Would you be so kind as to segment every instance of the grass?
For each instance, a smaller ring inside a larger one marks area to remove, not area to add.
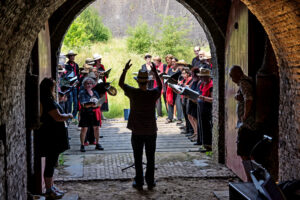
[[[113,81],[112,85],[117,89],[118,93],[116,96],[112,96],[108,95],[109,105],[109,112],[105,112],[104,116],[108,118],[112,118],[123,117],[123,109],[129,108],[129,100],[124,94],[123,90],[118,86],[118,82],[123,69],[127,61],[131,59],[132,66],[128,72],[126,76],[125,83],[130,85],[134,87],[138,86],[136,82],[133,78],[134,77],[133,72],[138,72],[141,66],[141,65],[145,63],[143,56],[133,52],[128,52],[126,44],[126,38],[113,38],[107,42],[103,42],[95,43],[89,46],[84,46],[78,49],[76,58],[76,62],[82,67],[84,63],[86,58],[92,58],[93,54],[97,53],[102,55],[102,63],[106,69],[113,68],[107,81]],[[190,62],[194,56],[193,51],[193,47],[187,50],[191,52],[189,58],[177,58],[180,59],[184,59],[188,62]],[[66,46],[62,46],[62,53],[66,53],[70,50]],[[163,108],[163,114],[166,115],[166,110],[164,105]],[[155,52],[151,52],[153,56],[156,55]],[[159,55],[163,58],[165,55]]]

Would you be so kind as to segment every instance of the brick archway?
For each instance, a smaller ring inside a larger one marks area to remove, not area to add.
[[[0,182],[0,198],[19,199],[26,196],[26,170],[24,166],[26,162],[25,125],[25,113],[24,109],[25,99],[25,80],[26,66],[29,60],[32,48],[39,32],[53,13],[72,0],[52,0],[36,1],[20,0],[18,1],[0,1],[0,8],[0,108],[0,117],[1,135],[6,138],[5,145],[0,139],[0,178],[5,182]],[[273,1],[269,0],[242,0],[262,24],[269,37],[275,52],[279,68],[281,91],[279,119],[280,123],[279,137],[279,154],[280,166],[279,177],[283,180],[300,177],[299,171],[300,147],[300,132],[299,124],[300,120],[299,87],[299,72],[300,60],[298,55],[300,50],[299,19],[300,6],[298,1],[292,0]],[[224,50],[225,36],[228,12],[231,1],[227,0],[193,0],[189,1],[178,0],[197,18],[200,24],[204,26],[213,54],[216,58],[213,63],[218,67],[214,73],[218,80],[217,86],[224,89]],[[214,116],[215,123],[214,132],[218,134],[219,141],[222,141],[222,132],[224,128],[223,120],[224,114],[224,105],[217,103],[224,101],[224,91],[220,89],[214,91],[216,98],[214,106],[215,111],[219,112],[219,116]],[[78,12],[94,0],[78,0]],[[216,158],[221,162],[224,154],[221,149]],[[70,19],[69,25],[76,15],[76,12]],[[7,168],[5,174],[3,168]],[[2,156],[5,151],[6,157]],[[3,192],[6,188],[7,193]]]

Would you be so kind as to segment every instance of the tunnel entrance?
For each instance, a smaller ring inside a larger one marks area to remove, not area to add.
[[[46,33],[45,23],[48,19],[49,27],[49,37],[52,45],[47,47],[50,53],[51,64],[46,63],[42,65],[51,71],[49,75],[55,77],[56,73],[56,65],[58,57],[58,51],[67,28],[78,13],[93,1],[89,0],[70,1],[56,0],[58,1],[44,1],[37,3],[33,1],[19,1],[9,2],[5,1],[0,3],[1,9],[0,24],[3,30],[0,36],[1,47],[0,55],[0,124],[5,124],[6,145],[1,144],[0,153],[0,160],[7,160],[7,168],[0,164],[0,175],[4,181],[0,185],[0,198],[7,199],[18,199],[25,198],[30,180],[34,180],[35,167],[41,163],[33,163],[34,157],[33,139],[35,127],[25,124],[25,110],[31,114],[30,105],[37,112],[33,115],[38,116],[39,103],[31,103],[28,93],[25,88],[26,67],[38,35],[42,28]],[[284,0],[280,2],[272,2],[267,0],[256,2],[242,0],[246,6],[257,18],[267,33],[277,61],[279,74],[280,99],[279,103],[280,111],[275,113],[280,121],[278,129],[279,136],[277,145],[279,154],[278,162],[279,180],[285,180],[299,178],[299,150],[298,145],[299,135],[298,118],[299,120],[298,91],[297,85],[299,62],[298,54],[299,46],[298,16],[299,4],[294,1]],[[226,34],[228,18],[232,1],[224,1],[210,0],[200,1],[196,0],[188,1],[178,0],[194,14],[199,22],[205,28],[214,60],[216,80],[214,94],[216,98],[214,105],[214,128],[213,132],[215,136],[214,144],[216,148],[213,155],[214,160],[225,163],[227,153],[225,142],[226,125],[225,120],[228,116],[225,112],[226,103],[225,90],[227,86],[225,59],[225,50],[228,34]],[[27,87],[33,83],[32,88],[36,88],[38,81],[33,80],[37,74],[29,70],[32,80],[26,80]],[[38,101],[38,91],[31,96]],[[261,76],[260,78],[267,80],[268,76]],[[29,106],[24,109],[25,101]],[[38,123],[37,118],[32,124]]]

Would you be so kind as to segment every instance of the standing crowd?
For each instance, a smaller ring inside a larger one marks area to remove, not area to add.
[[[157,86],[157,82],[154,77],[151,70],[151,66],[155,66],[160,77],[160,80],[163,84],[161,97],[157,100],[156,107],[157,115],[162,117],[162,98],[163,98],[168,115],[166,123],[176,122],[182,130],[182,134],[186,134],[189,139],[197,145],[202,145],[200,149],[202,151],[211,151],[212,135],[212,100],[213,81],[211,77],[211,73],[212,67],[210,54],[201,51],[200,47],[196,46],[194,49],[195,56],[190,64],[182,60],[177,59],[175,56],[169,54],[165,56],[165,65],[162,61],[161,57],[157,56],[153,57],[149,54],[145,54],[145,64],[140,68],[143,70],[148,71],[150,80],[149,80],[147,85],[149,90]],[[182,89],[187,87],[198,94],[198,98],[191,98],[188,94],[183,94],[174,87],[174,85],[180,86]]]

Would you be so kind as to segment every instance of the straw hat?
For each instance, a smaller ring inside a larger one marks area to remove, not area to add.
[[[179,61],[175,63],[178,65],[182,65],[187,66],[189,64],[184,61],[186,60],[179,60]]]
[[[73,52],[75,51],[71,50],[67,53],[69,54],[66,54],[67,57],[72,56],[76,56],[77,54]]]
[[[86,64],[90,65],[94,65],[95,64],[95,60],[94,62],[93,58],[86,58],[85,63]]]
[[[150,53],[146,53],[144,57],[144,58],[148,57],[152,58],[152,55]]]
[[[102,59],[102,56],[99,54],[97,53],[93,55],[93,59],[94,61]]]
[[[205,52],[205,55],[206,59],[211,59],[211,53],[209,52]]]
[[[141,83],[146,82],[149,80],[148,72],[144,70],[139,70],[137,77],[134,77],[134,78],[136,81]]]
[[[208,69],[204,68],[200,68],[200,73],[197,73],[197,76],[203,77],[204,76],[209,76],[210,77],[211,76],[210,72],[212,72]]]

